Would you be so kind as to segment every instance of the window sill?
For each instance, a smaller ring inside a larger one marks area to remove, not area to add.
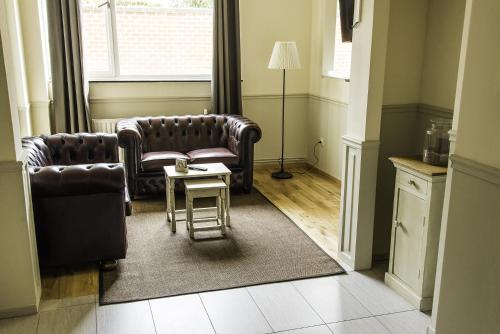
[[[122,78],[92,78],[88,80],[91,83],[210,83],[212,79],[193,79],[187,78],[183,79],[177,78]]]
[[[350,78],[342,77],[342,76],[330,73],[327,73],[322,75],[322,78],[326,78],[333,79],[342,80],[346,82],[350,82]]]

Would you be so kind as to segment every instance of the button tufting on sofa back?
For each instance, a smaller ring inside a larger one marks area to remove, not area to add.
[[[36,145],[39,150],[46,156],[45,164],[27,162],[33,166],[56,165],[70,165],[100,163],[111,163],[118,162],[117,137],[115,134],[94,133],[78,133],[76,134],[59,134],[44,136],[37,138],[29,138],[25,139],[26,145],[31,141],[32,145]]]
[[[229,128],[225,115],[196,115],[194,116],[158,117],[140,118],[136,119],[142,131],[143,141],[143,152],[173,151],[185,153],[195,149],[222,147],[227,147],[229,132]]]

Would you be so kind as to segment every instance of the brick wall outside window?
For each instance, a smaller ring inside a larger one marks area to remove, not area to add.
[[[352,43],[348,42],[344,43],[342,41],[341,31],[340,16],[339,6],[337,6],[336,20],[335,35],[334,60],[333,69],[333,75],[343,78],[350,78],[351,66]]]
[[[116,6],[116,17],[120,70],[120,75],[210,75],[212,66],[212,9],[144,7]],[[94,7],[84,6],[82,15],[83,19],[84,45],[87,69],[91,72],[102,71],[108,69],[108,48],[105,11]]]

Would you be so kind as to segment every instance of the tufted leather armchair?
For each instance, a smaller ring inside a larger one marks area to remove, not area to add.
[[[242,116],[209,114],[211,115],[157,117],[143,117],[123,120],[117,123],[118,144],[125,149],[125,164],[129,189],[132,198],[136,195],[159,193],[165,191],[165,181],[163,166],[174,165],[176,158],[185,158],[191,163],[204,163],[223,162],[232,172],[232,186],[250,193],[253,182],[253,172],[254,144],[260,140],[262,134],[259,125]]]
[[[30,175],[32,199],[39,256],[41,265],[49,266],[121,259],[125,257],[127,248],[125,216],[130,210],[123,166],[118,161],[117,135],[112,134],[59,134],[47,136],[23,138],[23,147],[27,154],[28,171]]]

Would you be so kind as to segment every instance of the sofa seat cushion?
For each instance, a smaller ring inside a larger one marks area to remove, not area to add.
[[[232,152],[226,148],[220,147],[215,148],[211,148],[195,150],[191,151],[186,154],[190,157],[190,162],[194,164],[213,163],[219,162],[224,164],[228,167],[237,166],[239,165],[239,157]]]
[[[164,166],[175,165],[175,160],[178,158],[183,158],[189,160],[188,156],[182,153],[173,151],[163,151],[159,152],[152,152],[144,153],[142,156],[141,166],[143,171],[151,172],[156,171],[162,171]]]

